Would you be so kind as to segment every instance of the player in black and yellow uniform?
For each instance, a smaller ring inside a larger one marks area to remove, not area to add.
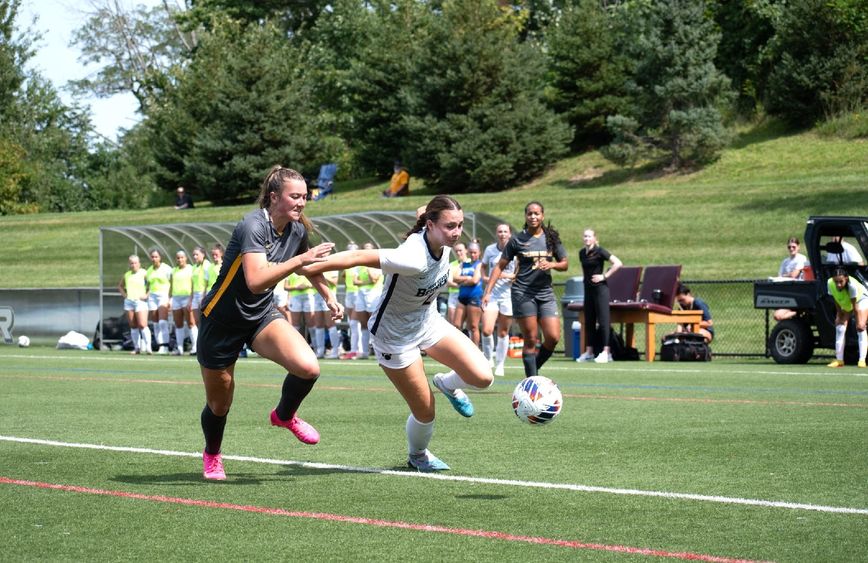
[[[202,303],[202,319],[197,352],[206,392],[206,403],[201,419],[206,445],[203,455],[204,475],[207,479],[225,479],[220,452],[226,419],[234,395],[234,369],[239,353],[246,344],[260,356],[270,359],[287,370],[280,401],[271,414],[271,425],[286,427],[302,442],[312,444],[319,442],[319,433],[296,415],[297,409],[312,387],[320,372],[316,357],[304,338],[291,326],[273,304],[272,289],[292,272],[305,273],[304,266],[324,260],[334,245],[326,242],[310,249],[308,234],[312,227],[303,213],[308,190],[302,175],[292,169],[276,166],[270,170],[263,183],[259,199],[260,208],[247,214],[236,226],[228,245],[218,279]],[[343,308],[335,299],[322,275],[311,275],[310,280],[324,298],[335,319],[342,316]]]

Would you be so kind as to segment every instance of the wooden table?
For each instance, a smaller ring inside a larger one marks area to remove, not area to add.
[[[694,332],[698,332],[702,316],[702,310],[673,310],[669,313],[656,312],[649,309],[631,308],[610,308],[610,324],[622,323],[627,325],[625,346],[635,347],[635,323],[642,323],[646,325],[645,351],[646,361],[653,362],[656,355],[656,324],[671,324],[692,325]],[[581,325],[581,337],[580,350],[585,351],[586,334],[584,309],[579,314]]]

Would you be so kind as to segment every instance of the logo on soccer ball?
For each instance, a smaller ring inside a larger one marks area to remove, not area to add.
[[[532,376],[521,381],[516,387],[513,393],[512,400],[513,409],[518,419],[533,425],[542,425],[550,423],[561,411],[563,402],[562,395],[556,383],[544,376]]]

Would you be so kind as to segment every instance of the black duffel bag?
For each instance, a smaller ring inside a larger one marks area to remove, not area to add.
[[[711,349],[705,339],[701,334],[689,332],[677,332],[666,335],[662,340],[660,356],[662,361],[710,361],[712,357]]]

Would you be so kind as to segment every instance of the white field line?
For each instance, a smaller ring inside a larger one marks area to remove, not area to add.
[[[756,499],[647,490],[614,488],[563,483],[555,483],[449,475],[438,473],[422,473],[340,465],[231,455],[223,455],[223,459],[253,463],[301,467],[315,469],[374,474],[396,477],[428,479],[444,481],[483,484],[511,487],[533,488],[660,498],[787,509],[846,514],[868,515],[868,508],[841,507]],[[201,452],[184,452],[145,448],[110,446],[97,444],[74,443],[0,435],[0,441],[49,446],[180,457],[201,458]]]
[[[603,366],[589,365],[574,366],[570,364],[564,365],[559,362],[555,364],[549,363],[545,368],[546,372],[554,371],[571,372],[576,370],[594,372],[617,372],[634,373],[642,371],[661,373],[689,374],[694,373],[708,373],[709,369],[693,369],[685,367],[670,367],[671,363],[663,362],[667,367],[661,367],[659,362],[649,363],[642,361],[615,363]],[[165,361],[178,362],[185,366],[189,364],[198,365],[194,357],[166,357],[134,356],[126,354],[122,356],[112,356],[100,353],[87,352],[88,356],[68,355],[4,354],[0,358],[45,360],[52,360],[107,361],[141,363],[161,362],[165,367]],[[796,371],[729,369],[728,364],[725,370],[727,374],[752,375],[805,376],[826,377],[833,374],[837,376],[846,375],[857,377],[868,377],[868,371],[849,366],[843,369],[816,371]],[[321,364],[338,364],[345,366],[379,370],[379,365],[370,360],[342,360],[320,359]],[[274,365],[271,361],[256,356],[239,360],[240,366],[246,363]],[[506,366],[507,373],[513,372],[517,375],[523,374],[523,366]],[[432,360],[428,359],[426,364],[437,364]]]

